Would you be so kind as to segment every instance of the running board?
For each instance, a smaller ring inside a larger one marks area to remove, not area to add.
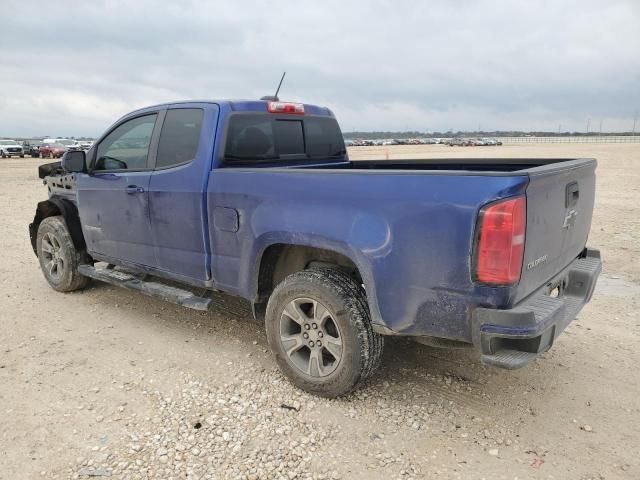
[[[107,268],[102,268],[98,269],[90,265],[84,264],[78,266],[79,274],[120,287],[138,291],[146,295],[160,298],[166,301],[180,305],[189,308],[202,311],[208,310],[211,299],[198,296],[189,291],[155,282],[142,280],[131,274]]]

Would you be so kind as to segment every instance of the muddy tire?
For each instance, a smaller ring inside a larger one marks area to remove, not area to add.
[[[372,375],[380,363],[383,349],[383,337],[373,332],[364,290],[348,275],[340,271],[331,269],[313,269],[292,274],[276,287],[269,300],[266,312],[266,327],[269,344],[279,366],[294,385],[310,393],[331,398],[343,395],[355,389],[359,384]]]
[[[78,267],[82,262],[86,254],[76,250],[66,224],[62,216],[52,216],[44,219],[40,224],[38,229],[36,246],[39,262],[45,278],[53,289],[62,292],[69,292],[83,288],[88,284],[89,278],[81,275],[78,271]]]

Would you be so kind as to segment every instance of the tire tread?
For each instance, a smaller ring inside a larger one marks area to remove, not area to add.
[[[40,245],[41,237],[43,229],[50,228],[55,232],[62,243],[61,247],[67,249],[71,254],[71,264],[69,270],[69,277],[63,284],[57,285],[49,281],[45,272],[45,276],[52,288],[58,291],[65,292],[71,292],[83,288],[89,283],[90,279],[82,275],[78,271],[78,266],[85,262],[86,253],[77,251],[74,244],[64,219],[61,215],[48,217],[42,220],[38,229],[38,245]]]
[[[384,343],[383,337],[373,331],[371,323],[369,310],[364,289],[360,286],[347,274],[341,270],[329,268],[315,268],[291,274],[277,286],[271,296],[267,308],[267,322],[279,322],[279,316],[274,310],[280,294],[302,281],[311,286],[316,285],[320,288],[330,291],[337,297],[344,308],[348,320],[360,341],[361,347],[359,353],[359,371],[352,372],[348,379],[340,377],[333,381],[319,383],[309,381],[301,375],[288,375],[294,384],[305,390],[318,395],[328,397],[335,397],[344,395],[354,390],[364,381],[371,376],[380,365]],[[276,353],[276,358],[281,365],[286,364],[286,360],[282,359]],[[285,373],[291,369],[284,367]]]

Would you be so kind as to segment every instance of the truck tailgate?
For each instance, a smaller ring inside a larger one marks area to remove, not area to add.
[[[591,224],[595,193],[595,175],[596,161],[592,159],[577,159],[532,168],[528,170],[530,181],[526,191],[527,217],[525,247],[521,278],[514,301],[518,302],[546,283],[575,259],[585,248]]]

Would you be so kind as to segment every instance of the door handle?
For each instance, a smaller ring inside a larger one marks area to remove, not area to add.
[[[144,191],[145,191],[143,187],[139,187],[135,185],[130,185],[125,188],[127,194],[144,193]]]

